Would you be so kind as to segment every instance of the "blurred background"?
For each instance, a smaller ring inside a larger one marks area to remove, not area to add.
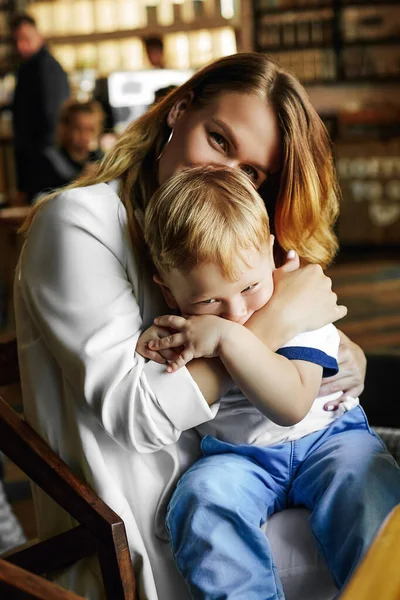
[[[0,332],[4,339],[13,338],[12,279],[22,240],[17,231],[30,206],[18,188],[15,160],[15,134],[11,109],[21,61],[12,24],[15,15],[24,12],[33,17],[49,51],[67,74],[70,95],[77,103],[88,104],[95,100],[102,109],[102,117],[87,139],[87,150],[94,157],[108,149],[121,131],[172,86],[181,84],[198,68],[219,57],[237,52],[254,50],[268,54],[300,79],[330,133],[342,196],[341,214],[337,226],[341,249],[335,263],[329,270],[340,301],[348,306],[349,314],[340,324],[341,328],[371,356],[400,355],[400,0],[373,1],[358,0],[130,0],[0,0],[0,209]],[[6,465],[6,490],[29,538],[36,534],[28,483],[12,465]],[[61,124],[78,130],[82,123],[64,115]],[[8,395],[16,407],[22,408],[17,385]],[[75,157],[69,162],[78,169],[83,168],[83,162]],[[100,114],[90,106],[84,114]],[[65,147],[74,143],[66,136]]]

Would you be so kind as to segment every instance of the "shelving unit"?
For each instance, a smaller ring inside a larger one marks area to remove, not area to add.
[[[254,0],[254,49],[269,54],[285,67],[292,71],[307,85],[316,85],[386,83],[400,83],[400,6],[398,0],[387,0],[375,2],[373,6],[362,0],[332,0],[320,3],[289,4],[284,0],[278,0],[273,4],[268,0]]]
[[[237,51],[236,34],[239,19],[235,11],[235,1],[205,0],[39,0],[28,3],[26,8],[36,20],[52,51],[68,73],[83,69],[94,69],[99,76],[106,76],[111,72],[119,70],[135,70],[149,67],[142,39],[151,36],[161,37],[164,42],[166,66],[170,68],[197,68],[218,57]]]
[[[10,92],[14,86],[14,79],[11,73],[16,67],[16,59],[13,47],[10,29],[11,21],[12,16],[15,10],[15,4],[12,0],[0,1],[0,104],[5,104],[9,102],[10,96]],[[10,114],[6,115],[1,115],[0,126],[0,207],[8,201],[10,193],[15,190],[16,184],[16,178],[13,151],[13,141],[11,131],[11,127]]]

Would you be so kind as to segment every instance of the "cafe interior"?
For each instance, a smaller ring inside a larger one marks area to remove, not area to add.
[[[364,351],[367,361],[364,389],[359,398],[372,426],[400,465],[400,419],[398,373],[400,369],[400,3],[395,0],[0,0],[0,466],[0,598],[95,598],[145,600],[145,596],[132,565],[123,520],[48,444],[25,420],[18,361],[13,288],[14,274],[25,236],[20,229],[33,207],[20,193],[17,173],[13,121],[13,98],[21,62],[12,25],[15,16],[23,13],[32,17],[49,50],[67,75],[71,100],[84,104],[94,100],[102,111],[102,128],[90,142],[90,152],[108,153],[128,125],[145,113],[162,94],[186,82],[195,72],[216,59],[241,52],[257,52],[267,54],[301,81],[329,134],[340,193],[340,214],[334,228],[340,248],[327,273],[340,302],[349,310],[337,327]],[[340,595],[343,600],[400,600],[400,507],[394,509]],[[295,521],[286,527],[294,532],[289,541],[284,539],[278,551],[290,555],[290,576],[283,580],[286,600],[334,600],[338,591],[305,521],[299,529]],[[58,579],[50,576],[92,555],[98,556],[103,583],[102,595],[82,596],[77,590],[60,590]],[[46,493],[70,515],[71,529],[51,538],[43,537],[36,524],[32,482]],[[291,539],[306,539],[307,557],[302,544],[293,549]],[[179,600],[159,593],[160,600]],[[281,526],[272,520],[271,529]]]

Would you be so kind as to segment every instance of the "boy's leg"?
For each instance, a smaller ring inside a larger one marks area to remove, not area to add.
[[[344,585],[375,536],[378,530],[389,513],[400,501],[400,470],[395,461],[386,450],[382,442],[371,430],[361,407],[357,407],[342,416],[318,437],[313,434],[295,442],[294,462],[299,465],[288,500],[294,505],[304,505],[312,511],[310,522],[314,534],[325,557],[339,589]]]
[[[195,463],[183,476],[179,482],[169,505],[167,517],[167,526],[176,563],[191,591],[192,597],[197,600],[214,600],[223,598],[227,600],[283,600],[284,594],[273,561],[268,540],[260,527],[270,514],[281,509],[286,501],[286,494],[281,480],[278,484],[269,473],[250,457],[231,453],[223,453],[204,457]]]

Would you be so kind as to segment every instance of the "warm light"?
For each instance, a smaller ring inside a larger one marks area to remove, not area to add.
[[[166,26],[173,24],[174,20],[174,10],[172,0],[159,0],[157,8],[157,21],[159,25]]]
[[[223,18],[227,19],[231,19],[233,18],[235,13],[234,6],[234,0],[220,0],[221,14]]]
[[[235,33],[232,28],[228,27],[214,30],[212,34],[213,56],[214,59],[224,56],[228,56],[237,52]]]
[[[89,69],[96,68],[97,64],[97,49],[95,44],[86,43],[88,44],[77,45],[76,50],[76,64],[78,69]]]
[[[96,31],[101,32],[109,32],[113,31],[117,29],[117,7],[114,0],[95,0],[95,15]]]
[[[211,61],[213,57],[212,48],[212,38],[210,32],[207,30],[201,30],[189,34],[190,60],[191,66],[195,67],[199,67]]]
[[[60,63],[66,72],[70,72],[74,70],[76,66],[76,51],[74,46],[68,45],[54,45],[51,49],[55,57]]]
[[[50,3],[38,3],[29,7],[29,11],[32,16],[35,20],[42,34],[47,36],[53,34],[53,5]]]
[[[94,17],[93,2],[90,0],[76,0],[72,5],[72,10],[75,33],[84,34],[89,34],[95,32]]]
[[[164,44],[166,63],[169,68],[186,69],[190,67],[189,52],[189,41],[187,35],[183,33],[179,33],[177,34],[170,34],[165,36],[164,40]]]
[[[74,33],[74,27],[72,6],[70,2],[57,2],[53,4],[53,30],[52,35],[66,35]]]
[[[143,56],[143,45],[141,39],[137,38],[132,39],[127,39],[120,42],[121,70],[138,70],[143,68],[144,57]]]
[[[120,70],[121,65],[120,50],[120,45],[116,42],[108,41],[99,43],[97,47],[98,55],[98,70],[100,75],[104,76],[110,74],[111,72]]]
[[[131,0],[116,0],[118,3],[117,7],[118,19],[118,28],[121,30],[126,30],[144,27],[146,24],[146,10],[144,5],[140,1],[136,0],[134,2]]]

